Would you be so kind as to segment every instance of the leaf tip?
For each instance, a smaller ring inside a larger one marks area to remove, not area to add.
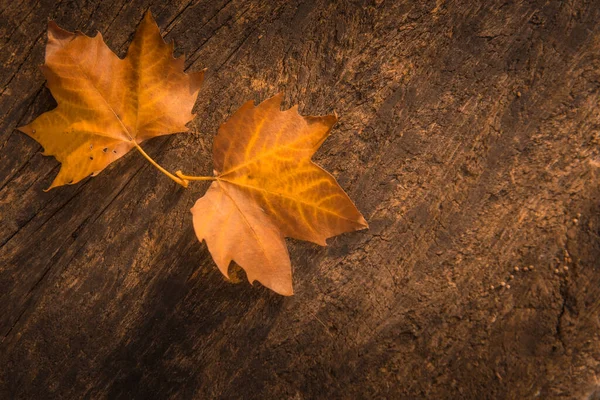
[[[150,34],[158,34],[163,42],[165,41],[160,34],[160,30],[156,21],[153,16],[149,8],[145,13],[143,19],[139,24],[136,33],[137,36],[141,32],[145,31],[148,33],[153,32]],[[150,32],[145,30],[150,29]]]
[[[47,33],[48,39],[48,44],[46,47],[46,59],[48,58],[48,54],[50,54],[55,51],[54,46],[48,46],[52,43],[62,45],[73,39],[76,35],[58,26],[58,24],[53,20],[49,20],[48,23]]]
[[[204,76],[206,69],[200,71],[189,73],[190,83],[190,93],[194,93],[198,92],[204,80]]]
[[[326,115],[324,118],[325,122],[326,120],[327,125],[329,125],[330,129],[337,123],[339,119],[338,115],[334,110],[333,114]]]
[[[293,296],[294,292],[292,284],[291,279],[276,280],[263,283],[260,279],[252,278],[247,274],[248,279],[251,285],[254,286],[254,282],[258,281],[264,286],[280,295],[287,296]]]
[[[150,8],[148,8],[144,15],[144,20],[148,22],[153,22],[154,20],[152,13]]]
[[[279,104],[283,101],[284,96],[284,92],[282,91],[280,91],[274,95],[273,98],[276,99]]]
[[[53,34],[58,31],[62,30],[54,20],[48,20],[47,31],[48,29],[48,35]]]
[[[54,181],[48,188],[44,189],[43,188],[43,192],[48,192],[54,188],[58,186],[59,186],[61,185],[57,185]]]
[[[290,296],[294,295],[294,292],[292,287],[290,284],[289,288],[284,288],[286,289],[276,292],[284,296]]]
[[[267,106],[271,104],[275,107],[280,108],[283,98],[283,93],[284,92],[280,91],[270,98],[267,99],[258,105],[258,107],[263,106]]]
[[[358,222],[361,226],[358,230],[370,229],[368,223],[365,218],[361,215],[361,216]]]
[[[30,125],[24,125],[14,128],[17,129],[19,131],[28,135],[31,135],[31,130]]]

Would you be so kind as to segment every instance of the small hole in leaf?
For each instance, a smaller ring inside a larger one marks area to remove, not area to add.
[[[90,145],[90,149],[94,148],[93,147],[93,145]]]
[[[93,160],[93,157],[92,156],[88,157],[91,159],[89,160]]]
[[[108,148],[104,148],[103,151],[105,154],[107,152]]]
[[[112,150],[114,151],[112,152],[116,154],[118,152],[116,150]]]

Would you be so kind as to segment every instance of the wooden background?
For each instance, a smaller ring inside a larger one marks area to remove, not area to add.
[[[162,1],[2,0],[0,12],[0,398],[267,398],[588,399],[600,388],[600,4],[598,0],[433,1],[223,0]],[[39,144],[14,129],[56,106],[37,66],[43,63],[47,21],[92,35],[99,29],[110,47],[123,57],[138,23],[150,7],[166,40],[176,40],[176,54],[186,53],[188,71],[208,68],[190,133],[154,139],[144,146],[151,155],[169,169],[205,175],[213,170],[208,155],[218,126],[247,99],[261,101],[283,90],[286,108],[298,102],[302,114],[338,113],[341,119],[315,159],[334,174],[368,220],[372,229],[336,237],[325,247],[289,240],[296,296],[286,299],[241,278],[237,284],[223,280],[205,246],[194,237],[189,209],[208,186],[199,182],[186,190],[170,181],[133,151],[92,179],[44,193],[60,167],[54,158],[41,156]]]

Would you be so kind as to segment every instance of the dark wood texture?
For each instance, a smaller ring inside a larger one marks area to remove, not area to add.
[[[172,2],[2,0],[0,14],[0,398],[174,398],[400,398],[529,399],[588,398],[600,384],[600,1],[477,1],[284,1],[213,0]],[[84,183],[43,192],[60,168],[55,159],[42,156],[37,143],[14,129],[56,106],[41,74],[48,19],[91,35],[100,30],[110,47],[123,57],[137,25],[150,7],[166,39],[175,40],[177,54],[186,53],[188,70],[208,69],[190,133],[155,139],[144,145],[148,152],[167,168],[199,174],[211,173],[210,148],[218,126],[247,99],[263,100],[283,90],[287,107],[299,102],[303,114],[338,113],[341,119],[315,159],[333,173],[369,221],[371,230],[336,236],[326,248],[289,240],[296,295],[287,299],[244,280],[236,284],[223,280],[206,249],[194,236],[189,209],[208,186],[200,182],[184,190],[162,175],[134,151]]]

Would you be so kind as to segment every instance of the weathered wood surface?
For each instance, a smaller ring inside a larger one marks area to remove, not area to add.
[[[600,3],[596,1],[326,1],[209,1],[171,2],[3,0],[0,11],[0,398],[463,398],[467,399],[586,398],[600,386]],[[176,186],[133,151],[96,177],[79,184],[43,192],[59,169],[56,160],[40,155],[40,145],[14,129],[55,106],[38,66],[43,63],[46,22],[52,18],[68,30],[101,31],[110,47],[122,57],[146,9],[151,8],[166,39],[175,39],[178,54],[185,52],[189,70],[209,69],[199,97],[191,133],[151,140],[144,148],[165,166],[198,174],[211,172],[210,146],[219,124],[247,99],[262,100],[284,90],[286,107],[298,103],[303,114],[339,113],[341,120],[315,159],[335,174],[370,223],[371,230],[338,236],[325,248],[290,240],[296,296],[286,299],[258,286],[224,281],[205,247],[194,238],[189,209],[207,187],[197,183],[187,190]]]

